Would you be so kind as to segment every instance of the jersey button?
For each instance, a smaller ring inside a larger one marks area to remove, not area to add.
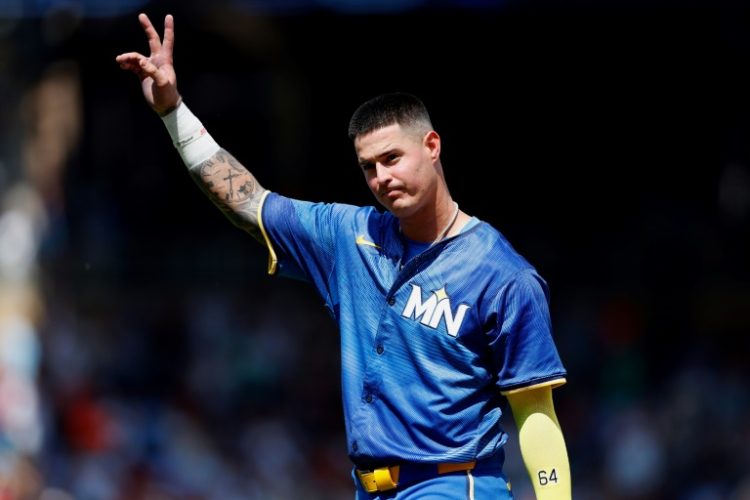
[[[369,393],[365,396],[365,400],[368,404],[373,402],[373,398],[372,394]]]
[[[378,355],[379,355],[383,354],[384,350],[384,349],[383,345],[379,345],[376,347],[376,351]]]
[[[357,452],[358,450],[358,445],[357,441],[353,441],[352,446],[352,450],[353,452]]]
[[[396,301],[394,297],[390,297],[387,302],[391,306],[395,304]]]

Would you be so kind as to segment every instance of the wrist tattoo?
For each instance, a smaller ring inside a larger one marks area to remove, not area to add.
[[[202,181],[217,200],[229,205],[244,202],[252,196],[256,189],[257,183],[252,175],[230,155],[221,149],[218,153],[198,166]]]
[[[203,162],[190,169],[191,175],[198,185],[235,225],[248,232],[257,239],[262,240],[262,235],[259,228],[258,217],[258,208],[264,191],[253,175],[227,151],[220,149],[216,154]]]

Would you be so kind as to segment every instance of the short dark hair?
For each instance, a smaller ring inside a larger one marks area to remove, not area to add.
[[[401,92],[381,94],[361,104],[353,114],[349,123],[348,134],[350,139],[354,140],[358,136],[367,134],[373,131],[396,123],[405,128],[412,128],[416,126],[426,132],[432,129],[431,121],[427,109],[421,100],[413,95]]]

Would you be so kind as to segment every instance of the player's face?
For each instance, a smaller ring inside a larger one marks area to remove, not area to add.
[[[423,135],[404,129],[398,124],[393,124],[356,138],[354,144],[360,166],[370,189],[381,204],[398,217],[407,217],[415,214],[434,199],[438,183],[438,173],[436,165],[439,157],[440,137],[433,131]]]

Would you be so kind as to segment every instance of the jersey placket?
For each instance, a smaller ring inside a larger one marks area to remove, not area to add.
[[[393,327],[392,312],[397,300],[389,294],[379,299],[382,304],[378,313],[377,327],[368,350],[365,369],[362,380],[359,407],[353,417],[351,428],[353,440],[351,444],[351,448],[355,455],[370,455],[373,451],[369,445],[374,439],[383,439],[385,436],[374,436],[375,429],[381,428],[380,423],[376,421],[381,413],[376,407],[382,395],[382,377],[384,365],[387,361],[387,345]],[[379,276],[384,289],[388,289],[387,283],[398,276],[398,258],[393,259],[394,252],[385,252],[380,256],[384,259],[369,264],[380,271],[374,274]],[[384,262],[388,262],[388,266],[381,267]]]
[[[403,286],[418,274],[425,261],[433,257],[438,248],[444,246],[446,241],[433,246],[411,259],[402,268],[399,259],[393,261],[396,278],[385,297],[383,305],[380,311],[378,326],[373,340],[363,381],[359,417],[354,427],[359,435],[354,439],[353,446],[354,451],[366,454],[369,450],[362,447],[362,438],[367,442],[374,439],[388,439],[386,435],[380,436],[372,435],[373,430],[382,428],[382,422],[372,421],[380,417],[382,413],[377,406],[380,399],[389,395],[382,393],[383,372],[387,370],[389,342],[396,328],[401,314],[397,307],[402,301],[398,297]]]

